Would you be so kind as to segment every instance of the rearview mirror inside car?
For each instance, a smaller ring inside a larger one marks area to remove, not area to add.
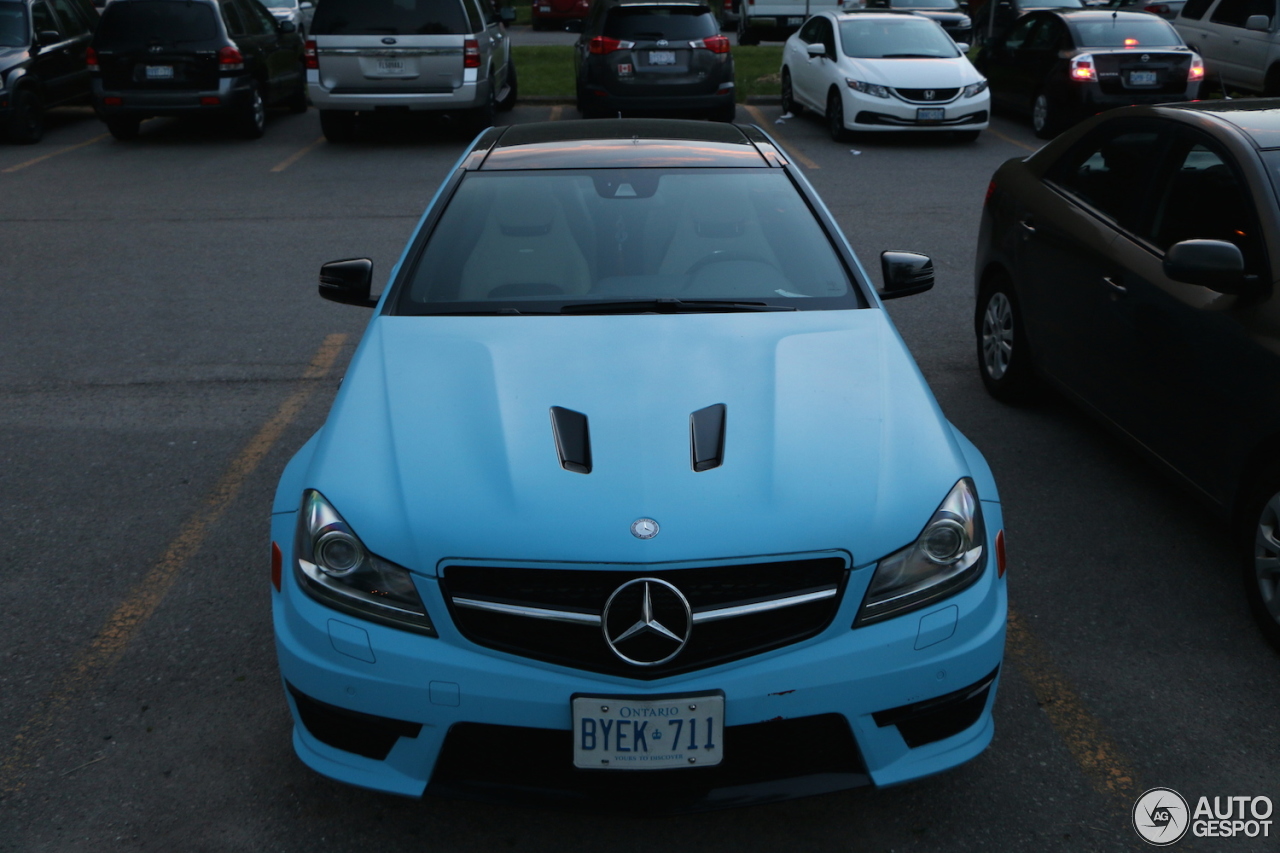
[[[324,264],[321,269],[319,281],[319,295],[327,300],[365,307],[375,307],[378,300],[370,297],[373,269],[373,262],[366,258],[335,261]]]
[[[885,300],[922,293],[932,288],[934,284],[934,269],[931,259],[927,256],[919,253],[896,251],[886,251],[881,253],[883,287],[879,292],[880,297]]]
[[[1224,294],[1237,294],[1243,291],[1246,283],[1244,259],[1239,247],[1229,242],[1218,240],[1187,240],[1175,244],[1169,248],[1164,257],[1163,268],[1165,275],[1175,281],[1203,286]]]

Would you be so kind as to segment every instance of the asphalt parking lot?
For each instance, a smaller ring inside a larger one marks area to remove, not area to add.
[[[1011,630],[992,747],[960,770],[895,789],[856,791],[750,809],[671,818],[607,817],[438,800],[410,801],[348,788],[315,775],[295,759],[273,651],[269,609],[267,510],[282,465],[320,424],[369,314],[318,299],[315,272],[328,259],[371,256],[381,282],[432,194],[469,140],[446,121],[384,132],[347,147],[323,143],[316,114],[271,114],[265,139],[250,143],[199,125],[153,120],[134,143],[114,142],[87,109],[57,110],[40,146],[0,146],[0,296],[0,613],[0,851],[193,850],[824,850],[911,851],[1143,849],[1128,814],[1139,792],[1165,785],[1189,798],[1264,795],[1280,801],[1280,663],[1250,622],[1224,531],[1204,510],[1077,410],[1056,398],[1015,410],[987,398],[974,365],[972,263],[983,193],[995,167],[1038,146],[1027,126],[1001,118],[973,145],[920,137],[831,143],[821,123],[758,105],[738,114],[776,134],[826,201],[874,276],[881,249],[919,250],[934,257],[939,279],[933,291],[888,307],[948,417],[987,455],[1002,490],[1010,561]],[[1187,839],[1179,848],[1233,851],[1276,850],[1275,838]],[[571,106],[520,105],[503,122],[576,118]]]

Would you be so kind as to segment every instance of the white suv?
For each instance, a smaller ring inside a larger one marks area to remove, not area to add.
[[[511,108],[516,100],[516,77],[503,20],[491,0],[321,0],[317,6],[305,50],[310,101],[319,110],[323,133],[332,142],[349,141],[354,134],[357,114],[402,111],[467,111],[476,130],[492,125],[495,110]]]
[[[1270,95],[1280,95],[1280,32],[1277,28],[1277,0],[1187,0],[1174,22],[1175,27],[1189,47],[1204,58],[1207,79],[1227,86]]]

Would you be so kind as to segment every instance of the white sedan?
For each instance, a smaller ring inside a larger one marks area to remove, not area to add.
[[[936,22],[909,12],[868,11],[847,13],[825,12],[810,18],[785,44],[781,72],[782,104],[785,113],[797,113],[807,108],[825,116],[832,138],[840,142],[848,131],[950,131],[965,139],[973,140],[989,124],[990,102],[986,79],[975,69],[964,54],[965,45],[957,45]]]

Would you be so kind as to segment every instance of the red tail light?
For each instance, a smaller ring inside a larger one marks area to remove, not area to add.
[[[244,70],[244,60],[240,51],[235,46],[225,46],[218,51],[218,60],[220,69],[224,71]]]
[[[1006,571],[1005,539],[1003,529],[997,534],[996,541],[996,552],[998,577],[1003,577]]]
[[[1202,81],[1205,76],[1205,70],[1203,62],[1199,56],[1193,56],[1188,72],[1188,82],[1195,82]]]
[[[996,188],[996,184],[994,180],[990,181],[985,194],[983,204],[984,208],[994,193]]]
[[[1096,70],[1093,63],[1093,56],[1085,54],[1071,59],[1070,77],[1074,80],[1082,82],[1092,81],[1097,79]]]
[[[733,0],[724,0],[724,4],[723,8],[725,12],[733,12]]]
[[[729,40],[726,36],[720,35],[714,35],[701,40],[690,42],[691,47],[697,49],[706,49],[716,54],[726,54],[730,52],[731,45]]]
[[[92,72],[100,69],[98,57],[96,52],[92,47],[88,47],[86,51],[85,60],[88,67]]]
[[[319,68],[316,42],[313,38],[305,41],[304,54],[304,62],[307,69],[315,70]]]
[[[624,44],[621,40],[601,36],[597,36],[592,39],[589,44],[589,53],[597,55],[607,54],[622,49]]]
[[[481,63],[481,58],[477,39],[466,39],[464,42],[464,68],[479,68]]]
[[[271,581],[274,587],[277,591],[281,591],[282,575],[282,552],[278,544],[273,541],[272,544],[271,567]]]

